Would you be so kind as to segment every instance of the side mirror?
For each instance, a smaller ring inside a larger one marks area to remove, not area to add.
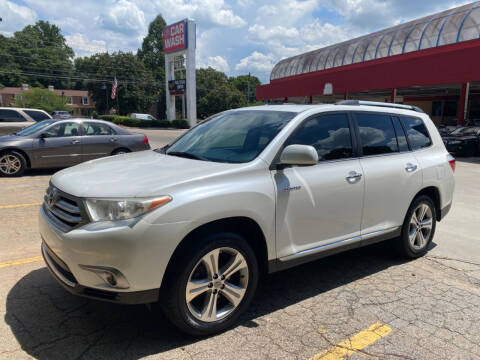
[[[46,139],[47,138],[51,136],[47,133],[43,133],[38,136],[42,139]]]
[[[288,145],[282,152],[280,158],[280,164],[285,165],[315,165],[319,162],[318,154],[316,150],[313,146],[305,145]]]

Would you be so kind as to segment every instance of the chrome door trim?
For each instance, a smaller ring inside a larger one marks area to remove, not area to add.
[[[345,245],[363,240],[374,238],[374,237],[387,234],[391,232],[394,232],[400,228],[398,226],[393,228],[376,231],[369,233],[342,240],[308,249],[300,251],[296,253],[279,258],[280,262],[292,260],[313,254],[320,253],[324,251]]]

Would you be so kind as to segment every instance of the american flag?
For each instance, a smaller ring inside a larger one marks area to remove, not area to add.
[[[112,88],[111,95],[111,99],[115,99],[116,97],[116,92],[118,84],[116,77],[114,77]]]

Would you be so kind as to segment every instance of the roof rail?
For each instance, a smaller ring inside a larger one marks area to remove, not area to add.
[[[361,105],[370,106],[385,107],[401,109],[408,110],[412,110],[417,112],[424,113],[424,111],[420,108],[416,106],[411,105],[397,104],[393,103],[375,102],[371,101],[353,100],[343,100],[336,103],[334,104],[337,105],[355,105],[359,106]]]

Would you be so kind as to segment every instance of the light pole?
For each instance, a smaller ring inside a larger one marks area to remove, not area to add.
[[[105,90],[105,94],[106,102],[105,107],[106,105],[105,110],[105,115],[108,115],[108,96],[107,87],[105,83],[103,83],[102,88],[103,89]]]

